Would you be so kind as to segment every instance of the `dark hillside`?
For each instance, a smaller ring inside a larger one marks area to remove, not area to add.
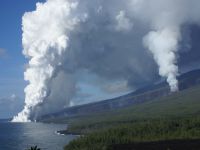
[[[38,119],[40,120],[57,117],[68,117],[81,116],[93,113],[97,113],[115,110],[115,109],[119,109],[129,107],[133,105],[143,103],[147,101],[150,101],[156,98],[159,98],[167,96],[171,94],[169,90],[169,88],[166,82],[162,82],[160,83],[155,85],[151,85],[137,90],[134,92],[115,98],[98,102],[77,106],[66,108],[59,112],[51,114],[48,114],[41,117]],[[200,70],[196,70],[183,74],[178,77],[179,83],[179,87],[180,91],[199,85],[200,85]]]

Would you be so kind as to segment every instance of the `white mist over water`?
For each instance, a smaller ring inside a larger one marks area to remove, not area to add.
[[[129,0],[125,1],[117,0],[88,0],[84,1],[78,0],[48,0],[44,3],[37,3],[36,11],[24,13],[22,25],[23,33],[23,53],[29,60],[28,66],[24,74],[24,79],[30,83],[25,89],[25,105],[23,111],[13,118],[13,122],[26,122],[36,119],[39,115],[59,110],[68,106],[70,101],[77,92],[77,70],[87,70],[88,72],[97,76],[99,81],[96,81],[90,84],[99,84],[107,82],[111,80],[118,81],[123,81],[119,84],[126,88],[123,83],[127,83],[126,86],[135,87],[142,85],[141,81],[149,81],[153,80],[155,67],[151,57],[144,49],[144,47],[148,49],[159,68],[159,75],[166,78],[173,92],[178,90],[178,82],[176,78],[178,74],[177,57],[179,50],[179,43],[182,39],[181,34],[181,26],[185,24],[199,24],[200,17],[199,13],[200,5],[200,1],[196,0]]]
[[[76,26],[80,20],[77,18],[71,18],[71,12],[77,7],[77,3],[71,3],[65,0],[50,0],[43,4],[39,3],[38,2],[36,11],[27,13],[23,16],[23,45],[24,49],[23,54],[30,59],[28,66],[24,74],[25,80],[29,82],[29,85],[25,89],[25,103],[24,110],[15,117],[13,119],[14,122],[28,122],[31,116],[34,111],[36,106],[41,104],[48,100],[48,98],[52,93],[51,88],[52,80],[57,76],[59,77],[60,72],[59,68],[62,64],[65,59],[65,54],[68,50],[68,34],[70,30],[73,30],[74,26]],[[67,81],[65,84],[70,84],[72,83]]]

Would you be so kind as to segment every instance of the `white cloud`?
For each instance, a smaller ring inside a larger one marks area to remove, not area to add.
[[[117,22],[116,27],[115,27],[117,31],[129,31],[133,28],[133,24],[126,15],[125,11],[120,11],[118,15],[116,16],[116,20]]]
[[[126,1],[118,0],[48,0],[44,3],[38,3],[35,11],[25,13],[23,20],[23,40],[24,55],[29,58],[29,63],[25,73],[25,78],[29,83],[25,90],[26,97],[24,110],[14,119],[17,121],[26,121],[37,118],[38,115],[52,111],[60,110],[64,106],[69,105],[70,102],[77,93],[77,88],[80,84],[79,80],[83,75],[83,70],[87,70],[89,77],[96,76],[95,82],[90,79],[87,84],[105,89],[103,83],[109,82],[114,84],[108,86],[107,91],[115,91],[124,89],[127,87],[131,89],[140,87],[158,80],[158,69],[161,76],[167,79],[170,85],[176,90],[175,84],[177,86],[176,76],[178,75],[177,56],[179,45],[183,37],[181,37],[181,29],[182,25],[195,24],[200,24],[200,17],[199,13],[200,1],[194,0],[128,0]],[[118,81],[124,81],[125,84],[113,85]],[[146,47],[148,51],[144,50],[143,39]],[[173,29],[177,29],[175,34]]]

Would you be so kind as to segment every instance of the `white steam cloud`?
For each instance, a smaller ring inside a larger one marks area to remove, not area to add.
[[[34,112],[35,107],[45,102],[49,96],[53,93],[51,87],[52,81],[57,75],[59,78],[59,68],[62,64],[65,58],[65,53],[68,53],[67,49],[68,45],[68,34],[70,30],[73,30],[74,26],[77,25],[80,20],[76,18],[71,19],[70,15],[73,10],[77,7],[77,3],[70,3],[65,0],[50,0],[43,4],[39,3],[38,2],[36,11],[25,14],[23,18],[23,43],[24,49],[23,53],[30,59],[28,67],[24,75],[25,76],[25,80],[29,82],[29,84],[25,90],[25,106],[23,111],[18,114],[18,116],[14,117],[12,121],[26,122],[30,121],[31,113]],[[65,84],[69,84],[68,80]]]
[[[164,30],[155,32],[155,31],[150,32],[144,39],[144,42],[145,46],[149,48],[153,55],[155,60],[159,67],[159,74],[162,76],[167,78],[167,82],[169,83],[171,90],[172,91],[174,92],[178,90],[178,82],[176,78],[178,74],[178,68],[176,64],[177,58],[176,60],[176,55],[179,37],[179,32],[175,31],[176,30],[165,29]]]
[[[200,8],[200,0],[129,0],[125,1],[117,0],[88,0],[84,1],[78,0],[48,0],[44,3],[37,3],[37,7],[35,11],[26,13],[23,17],[23,40],[24,54],[29,60],[28,66],[24,74],[25,78],[29,83],[25,90],[25,105],[23,111],[12,119],[16,122],[27,122],[35,119],[42,114],[60,110],[64,107],[67,107],[77,92],[77,87],[79,79],[85,70],[89,76],[96,75],[96,81],[90,81],[89,84],[98,85],[104,87],[106,86],[101,84],[111,81],[123,81],[131,89],[139,87],[146,83],[150,83],[156,80],[155,72],[156,68],[151,56],[144,48],[148,48],[159,68],[159,75],[167,79],[172,91],[178,91],[178,82],[176,78],[178,74],[178,65],[177,55],[179,52],[179,44],[184,37],[181,37],[181,30],[183,25],[192,24],[199,24],[200,20],[199,10]]]

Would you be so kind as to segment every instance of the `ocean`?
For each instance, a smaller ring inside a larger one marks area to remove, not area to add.
[[[56,131],[66,129],[66,125],[53,124],[33,123],[18,123],[0,122],[0,150],[26,150],[32,146],[38,145],[37,146],[43,150],[63,150],[63,147],[72,140],[76,138],[76,136],[72,135],[60,135],[56,133]]]

